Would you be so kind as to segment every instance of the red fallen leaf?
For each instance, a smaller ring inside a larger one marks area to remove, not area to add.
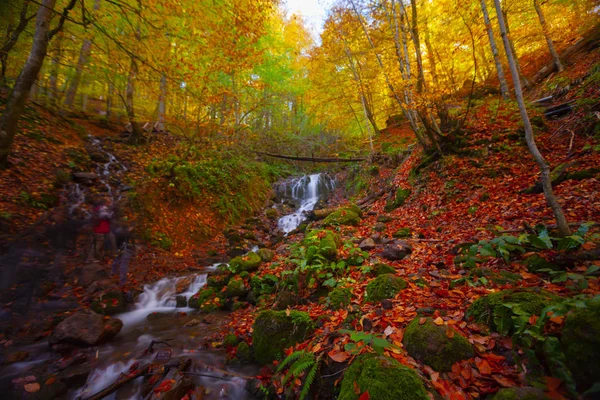
[[[45,385],[52,385],[56,380],[56,378],[55,377],[51,377],[49,378],[45,381]]]
[[[551,317],[550,320],[552,322],[561,325],[563,323],[564,317],[565,316],[553,316],[555,317]]]
[[[353,388],[354,392],[358,395],[361,393],[360,388],[356,382],[353,382]]]
[[[555,400],[567,400],[567,397],[566,397],[560,393],[555,391],[548,391],[544,392],[544,394],[548,399]]]
[[[155,392],[156,394],[169,391],[172,387],[173,383],[175,383],[175,380],[167,380],[162,382],[161,383],[158,387],[157,386],[154,390],[154,394]]]
[[[490,375],[492,371],[491,368],[488,363],[485,359],[483,359],[479,362],[476,362],[477,367],[481,373],[481,374],[486,375]]]
[[[368,391],[364,392],[359,398],[359,400],[370,400],[370,396]]]
[[[337,362],[344,362],[350,358],[349,354],[345,352],[337,352],[334,350],[330,350],[332,351],[328,352],[328,356],[333,360]]]
[[[512,380],[508,378],[501,375],[492,375],[493,379],[497,382],[503,387],[507,388],[516,386],[516,383]]]
[[[423,317],[422,316],[419,320],[419,325],[423,325],[426,322],[427,318]]]
[[[550,377],[548,376],[544,378],[547,386],[550,391],[556,391],[560,386],[562,382],[562,380],[558,378],[554,377]]]

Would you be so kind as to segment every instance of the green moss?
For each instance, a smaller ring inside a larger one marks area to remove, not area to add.
[[[541,400],[548,399],[544,394],[543,390],[538,388],[530,387],[515,387],[511,388],[503,388],[498,391],[490,400]]]
[[[108,315],[112,315],[124,312],[126,307],[125,302],[122,291],[114,291],[106,293],[92,303],[90,308],[95,312],[99,314]]]
[[[364,354],[355,360],[344,374],[338,400],[357,400],[363,392],[368,392],[371,399],[384,400],[425,400],[429,399],[427,392],[417,373],[413,370],[388,357],[371,354]]]
[[[521,289],[511,289],[489,294],[478,299],[467,309],[467,317],[473,317],[477,323],[482,323],[487,325],[493,330],[497,330],[493,320],[493,316],[495,307],[502,304],[513,304],[519,307],[522,311],[534,315],[538,315],[547,306],[558,302],[561,298],[552,293],[538,288],[525,288]]]
[[[222,343],[224,347],[232,347],[236,346],[239,342],[239,340],[235,334],[231,333],[227,335],[226,335],[223,340],[223,343]]]
[[[312,262],[318,254],[328,260],[333,261],[337,259],[338,255],[338,248],[341,244],[341,242],[338,235],[328,230],[314,230],[307,233],[303,244],[307,247],[306,257],[308,262]]]
[[[359,224],[361,220],[360,216],[355,212],[348,209],[340,209],[333,212],[326,217],[323,221],[323,226],[331,226],[348,225],[355,226]]]
[[[533,254],[525,259],[524,262],[529,272],[536,273],[541,269],[560,270],[560,267],[547,261],[546,259],[537,254]]]
[[[284,349],[304,340],[311,334],[314,329],[314,325],[308,313],[296,311],[292,311],[287,315],[288,311],[277,311],[267,310],[261,312],[254,321],[252,338],[256,360],[261,364],[266,365],[279,358],[283,355]]]
[[[374,276],[378,276],[386,274],[395,274],[396,272],[395,268],[387,264],[381,263],[377,263],[379,264],[374,265],[373,270]]]
[[[393,235],[394,238],[406,238],[410,236],[411,236],[411,229],[406,227],[405,228],[401,228],[396,231]]]
[[[208,276],[206,285],[209,287],[219,290],[226,286],[229,282],[230,274],[222,274],[218,275],[212,274]]]
[[[236,351],[236,357],[242,362],[251,362],[252,360],[252,352],[249,345],[245,342],[242,342],[237,346]]]
[[[247,279],[250,275],[248,271],[244,271],[239,274],[239,277],[243,279]]]
[[[235,297],[242,296],[245,292],[246,291],[243,280],[241,278],[235,277],[231,279],[227,285],[226,293],[227,297]]]
[[[350,304],[352,296],[351,290],[347,288],[336,288],[329,293],[328,298],[329,307],[333,310],[347,307]]]
[[[217,310],[224,302],[221,294],[216,292],[213,288],[204,287],[198,292],[189,299],[188,306],[205,312],[212,312]]]
[[[595,383],[600,381],[600,297],[586,301],[586,308],[578,308],[571,314],[567,316],[562,333],[561,342],[563,346],[568,366],[576,382],[577,391],[581,393],[587,390]]]
[[[260,265],[262,261],[259,255],[254,252],[251,252],[244,256],[240,256],[236,257],[230,261],[230,269],[235,273],[239,273],[243,271],[251,272],[257,270]]]
[[[592,168],[590,169],[577,171],[568,173],[567,175],[567,179],[575,180],[579,181],[593,178],[594,176],[600,172],[600,168]]]
[[[392,274],[383,274],[374,279],[368,284],[366,289],[367,293],[366,296],[366,301],[370,301],[370,302],[393,298],[398,293],[408,285],[405,280]]]
[[[407,200],[411,193],[411,189],[398,188],[396,192],[396,195],[394,200],[387,203],[385,207],[385,211],[389,212],[405,204],[406,200]]]
[[[386,223],[391,221],[393,219],[390,216],[386,215],[379,215],[377,219],[377,222]]]
[[[265,214],[268,219],[272,220],[276,220],[279,216],[279,214],[277,210],[273,208],[269,208],[265,210]]]
[[[419,318],[415,318],[407,327],[404,334],[403,344],[405,349],[410,356],[440,372],[446,372],[451,371],[452,365],[456,362],[473,357],[474,354],[472,346],[465,337],[456,332],[450,339],[446,333],[447,329],[453,329],[448,327],[435,325],[429,317],[423,325],[419,324]]]
[[[269,262],[273,260],[275,254],[274,251],[266,248],[262,248],[257,251],[257,253],[261,260],[265,262]]]

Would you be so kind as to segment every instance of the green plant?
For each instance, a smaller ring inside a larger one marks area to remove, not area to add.
[[[399,350],[399,348],[384,338],[378,337],[376,335],[358,331],[354,331],[345,329],[341,329],[339,332],[343,334],[349,334],[351,342],[345,344],[344,350],[355,355],[360,354],[365,345],[371,347],[377,354],[382,355],[385,349],[390,349]]]
[[[600,266],[596,265],[593,265],[588,268],[584,274],[571,273],[566,271],[560,270],[554,270],[546,268],[537,270],[537,272],[544,272],[548,274],[551,278],[552,283],[557,283],[566,282],[570,279],[573,283],[573,287],[579,290],[586,290],[589,286],[589,281],[593,280],[597,280],[598,278],[591,275],[596,273],[600,268]]]
[[[299,400],[305,399],[309,393],[318,371],[321,360],[321,354],[317,357],[314,353],[310,353],[303,350],[301,351],[297,351],[289,355],[279,366],[276,373],[282,373],[287,366],[288,370],[284,377],[282,382],[285,387],[288,382],[300,379],[305,372],[306,372],[301,391],[299,396]]]

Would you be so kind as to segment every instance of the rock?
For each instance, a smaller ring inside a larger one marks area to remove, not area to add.
[[[405,204],[406,200],[407,200],[411,193],[411,189],[405,189],[401,187],[397,189],[395,198],[393,201],[389,201],[386,205],[384,210],[388,212],[394,210],[399,207]]]
[[[375,276],[378,276],[386,274],[394,274],[396,273],[396,269],[394,267],[387,264],[381,263],[376,263],[373,268],[373,272]]]
[[[287,290],[282,290],[284,291],[279,292],[277,296],[276,302],[273,309],[280,310],[284,310],[292,306],[296,305],[298,298],[297,294]]]
[[[178,308],[182,308],[187,307],[187,303],[188,304],[186,296],[181,295],[177,295],[176,298],[176,307]]]
[[[106,163],[110,161],[110,159],[107,153],[100,151],[92,151],[87,153],[89,154],[91,160],[98,163]]]
[[[360,242],[359,247],[361,250],[366,251],[374,249],[376,246],[375,241],[371,238],[366,238]]]
[[[97,299],[93,301],[90,308],[95,312],[99,314],[108,315],[113,315],[124,312],[126,309],[126,305],[124,297],[123,292],[119,291],[112,291],[104,294]]]
[[[200,290],[188,300],[188,306],[205,312],[212,312],[217,310],[220,306],[224,305],[224,300],[221,294],[217,295],[217,292],[213,288],[205,287]]]
[[[268,262],[272,261],[275,255],[275,251],[266,248],[262,248],[257,251],[258,256],[260,257],[262,261],[267,262]]]
[[[229,273],[220,273],[216,272],[211,274],[207,277],[207,281],[206,286],[212,288],[219,290],[226,286],[228,284],[231,274]]]
[[[195,278],[191,276],[187,276],[177,280],[176,285],[176,289],[175,294],[180,294],[187,291],[194,279]]]
[[[418,315],[433,315],[435,311],[435,309],[431,307],[421,307],[423,308],[418,308],[416,311]]]
[[[542,389],[531,387],[514,387],[510,388],[503,388],[498,391],[495,395],[491,397],[491,400],[545,400],[550,398],[545,396],[544,392]]]
[[[279,217],[279,212],[274,208],[269,208],[265,210],[265,215],[268,219],[273,221],[278,219]]]
[[[511,289],[489,294],[479,298],[472,303],[467,310],[467,317],[472,317],[477,323],[481,323],[487,325],[493,330],[498,330],[494,322],[494,311],[497,306],[506,303],[514,304],[526,313],[533,315],[539,315],[546,306],[559,302],[561,298],[553,293],[537,288],[523,288],[521,289]]]
[[[414,370],[391,358],[370,353],[362,355],[355,359],[344,374],[338,400],[358,400],[363,393],[368,392],[371,399],[418,400],[428,400],[429,396],[422,381]]]
[[[387,310],[391,310],[393,307],[393,303],[392,301],[388,299],[385,299],[381,301],[381,305],[383,309]]]
[[[599,382],[600,372],[600,299],[595,298],[585,301],[586,308],[577,308],[570,314],[566,317],[564,327],[562,331],[561,342],[566,359],[566,363],[571,372],[576,383],[576,388],[579,393],[585,392],[597,382]]]
[[[237,346],[240,341],[236,335],[232,333],[225,335],[222,345],[225,347],[233,347]]]
[[[262,262],[261,258],[256,252],[251,252],[246,255],[233,258],[230,262],[230,268],[233,272],[235,274],[245,271],[251,272],[256,271]]]
[[[98,175],[96,173],[90,172],[75,172],[72,174],[74,181],[78,182],[82,182],[86,183],[90,181],[94,181],[98,179]]]
[[[108,276],[107,268],[101,265],[97,264],[89,264],[82,267],[81,274],[78,282],[81,286],[86,287],[93,283],[93,282]]]
[[[379,222],[375,224],[372,229],[377,232],[382,232],[386,230],[386,224],[381,222]]]
[[[241,278],[237,277],[232,277],[234,278],[230,279],[227,285],[225,293],[228,298],[233,297],[239,297],[245,294],[246,290],[244,282]]]
[[[427,318],[425,323],[419,324],[420,318],[417,317],[408,325],[404,333],[403,344],[404,348],[410,356],[439,372],[448,372],[452,370],[452,365],[456,362],[473,357],[474,353],[472,345],[468,341],[468,340],[450,327],[445,325],[439,326],[435,324],[431,318]],[[452,330],[453,336],[447,335],[447,330]]]
[[[381,235],[377,233],[372,235],[371,234],[371,239],[377,244],[381,243]]]
[[[346,209],[342,209],[329,214],[323,221],[323,226],[335,226],[346,225],[355,226],[360,223],[361,219],[358,214],[353,211]]]
[[[312,230],[305,235],[304,244],[307,247],[306,256],[308,262],[312,262],[318,254],[328,260],[333,261],[337,260],[338,254],[338,249],[341,245],[341,241],[338,235],[328,230]]]
[[[116,318],[106,317],[89,310],[81,310],[68,317],[57,325],[54,329],[49,339],[50,344],[65,343],[72,344],[93,346],[109,340],[118,334],[123,325],[122,321]]]
[[[392,274],[383,274],[371,281],[367,286],[365,300],[369,302],[375,302],[392,298],[408,285],[403,279]]]
[[[314,325],[308,313],[296,311],[277,311],[267,310],[261,312],[256,318],[253,325],[252,341],[254,348],[256,360],[263,365],[269,364],[273,361],[283,356],[285,349],[307,338],[314,331]]]
[[[350,304],[352,296],[352,291],[348,288],[336,288],[330,292],[328,296],[328,300],[329,308],[335,310],[346,307]]]
[[[18,351],[9,354],[2,360],[1,364],[11,364],[17,362],[23,361],[29,357],[29,353],[24,351]]]
[[[393,235],[394,238],[406,238],[411,236],[411,229],[406,227],[405,227],[397,230]]]
[[[387,223],[391,221],[392,221],[392,217],[391,217],[388,215],[379,215],[376,222]]]
[[[253,357],[252,356],[252,352],[249,346],[246,342],[242,342],[237,346],[236,351],[236,357],[243,363],[247,363],[252,362]]]
[[[412,247],[406,243],[402,244],[398,244],[399,240],[393,244],[386,245],[380,256],[390,261],[396,261],[404,259],[408,255],[412,253]]]
[[[193,319],[189,321],[183,326],[186,327],[194,327],[199,325],[203,322],[197,319]]]

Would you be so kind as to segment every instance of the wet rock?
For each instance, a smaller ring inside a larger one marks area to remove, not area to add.
[[[451,371],[453,364],[459,361],[473,357],[474,353],[472,345],[468,341],[468,340],[450,327],[444,325],[438,326],[429,318],[422,324],[420,324],[420,318],[415,318],[407,327],[404,334],[403,343],[405,349],[410,356],[440,372],[446,372]],[[448,334],[447,330],[451,330],[452,335]]]
[[[412,253],[412,247],[406,243],[401,241],[396,241],[395,244],[387,244],[381,254],[381,257],[391,261],[396,261],[404,259],[408,255]]]
[[[183,326],[188,327],[194,327],[199,325],[203,322],[197,319],[192,319]]]
[[[392,274],[385,274],[379,276],[370,282],[367,286],[365,300],[369,302],[374,302],[392,298],[408,285],[405,280]]]
[[[366,251],[374,249],[376,246],[375,241],[371,238],[366,238],[360,242],[359,247],[362,250]]]
[[[96,173],[90,172],[74,172],[72,175],[75,182],[84,183],[91,183],[91,181],[94,181],[98,179],[98,175]]]
[[[109,162],[110,160],[108,154],[102,151],[96,150],[98,151],[94,151],[88,152],[89,155],[91,160],[98,163],[102,163],[104,164]]]
[[[29,353],[24,351],[19,351],[8,354],[1,362],[3,364],[11,364],[17,362],[23,361],[29,357]]]
[[[187,307],[187,300],[186,296],[181,295],[177,295],[179,296],[176,296],[176,307],[178,308],[182,308]]]
[[[93,346],[109,340],[118,334],[123,325],[122,321],[116,318],[108,317],[95,313],[90,310],[81,310],[68,317],[55,327],[49,339],[50,344],[64,343],[71,344]]]
[[[102,295],[91,304],[91,309],[95,312],[99,314],[108,315],[113,315],[124,312],[126,309],[126,305],[124,296],[122,291],[112,291]]]
[[[176,289],[175,293],[178,294],[185,292],[190,286],[192,284],[194,277],[190,276],[188,276],[178,280],[176,283]]]

